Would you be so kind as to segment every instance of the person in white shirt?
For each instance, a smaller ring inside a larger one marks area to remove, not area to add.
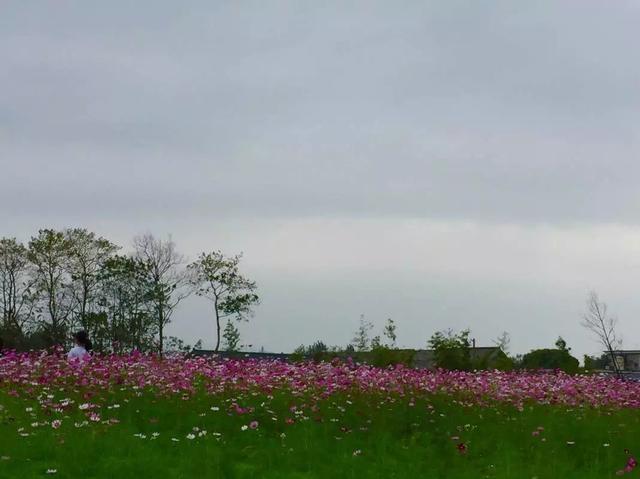
[[[92,346],[91,342],[88,337],[86,331],[82,330],[74,333],[74,338],[76,345],[69,351],[68,355],[68,359],[86,359],[90,356],[89,351],[91,350]]]

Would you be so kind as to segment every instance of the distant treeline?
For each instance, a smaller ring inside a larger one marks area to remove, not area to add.
[[[87,332],[96,351],[122,353],[137,350],[144,352],[191,349],[178,338],[165,336],[166,327],[180,303],[192,293],[211,302],[216,343],[215,350],[236,351],[241,348],[239,332],[234,322],[248,319],[259,301],[256,283],[243,276],[239,270],[241,255],[228,257],[217,251],[202,253],[190,264],[177,250],[170,238],[165,240],[146,234],[133,238],[131,252],[123,253],[120,246],[85,229],[74,228],[61,230],[42,229],[25,244],[14,238],[0,238],[0,348],[23,350],[41,349],[56,345],[68,346],[73,332],[82,328]],[[504,333],[494,341],[496,353],[480,357],[468,330],[456,333],[450,330],[434,333],[426,345],[434,354],[429,360],[437,367],[462,370],[485,368],[561,369],[570,372],[578,371],[578,360],[572,356],[564,340],[559,337],[554,348],[534,350],[522,356],[508,355],[509,335]],[[410,364],[416,361],[413,352],[396,348],[396,323],[388,318],[381,333],[372,337],[373,325],[362,316],[351,343],[345,348],[329,348],[321,340],[309,346],[299,346],[292,357],[330,360],[335,357],[358,357],[377,365]],[[615,321],[607,316],[606,304],[600,302],[596,294],[590,293],[584,325],[596,333],[607,353],[599,357],[584,356],[586,369],[602,369],[611,366],[615,341]]]
[[[239,336],[231,321],[244,319],[251,314],[251,307],[258,302],[255,283],[245,279],[238,272],[239,256],[227,258],[218,251],[201,255],[189,265],[170,239],[161,240],[148,233],[134,238],[132,251],[124,255],[120,246],[85,229],[42,229],[25,244],[14,238],[0,238],[0,347],[23,350],[44,348],[56,345],[68,345],[73,331],[79,329],[87,331],[95,349],[103,352],[152,351],[187,348],[178,338],[165,338],[165,330],[180,302],[193,293],[213,301],[219,344],[220,340],[220,321],[226,318],[231,342],[237,344]]]
[[[308,346],[301,345],[288,358],[294,361],[310,360],[317,361],[331,361],[337,358],[343,360],[347,358],[381,367],[400,364],[411,367],[437,368],[466,371],[493,369],[504,370],[560,370],[571,374],[610,368],[610,359],[607,352],[598,357],[584,355],[584,367],[580,368],[578,359],[572,356],[565,340],[561,336],[556,340],[554,348],[535,349],[523,355],[512,356],[508,352],[510,338],[506,332],[493,341],[494,347],[476,347],[469,338],[470,330],[456,331],[448,330],[435,332],[428,341],[425,350],[401,349],[395,347],[396,327],[394,321],[388,320],[383,335],[388,339],[382,342],[377,335],[369,341],[368,334],[372,327],[370,323],[361,318],[361,325],[350,344],[346,348],[328,347],[321,339]]]

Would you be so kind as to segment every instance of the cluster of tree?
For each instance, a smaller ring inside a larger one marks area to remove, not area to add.
[[[560,336],[555,344],[555,348],[535,349],[524,355],[511,356],[509,352],[510,336],[504,331],[494,342],[495,347],[477,349],[470,338],[471,331],[467,329],[457,332],[449,330],[435,332],[428,341],[427,347],[431,354],[431,366],[444,369],[467,371],[489,369],[507,370],[520,369],[534,370],[538,369],[559,370],[575,374],[579,369],[578,360],[570,354],[571,348],[567,347],[566,341]],[[346,347],[330,346],[319,340],[308,346],[300,345],[291,356],[295,360],[329,361],[335,358],[344,359],[348,358],[382,367],[397,364],[414,365],[415,351],[396,348],[396,324],[389,318],[384,327],[382,336],[370,336],[374,325],[361,316],[359,326],[351,342]],[[598,360],[603,363],[608,359],[608,353]]]
[[[395,322],[389,317],[386,322],[381,335],[370,336],[374,325],[361,314],[359,326],[351,342],[345,347],[334,346],[330,347],[320,340],[308,346],[302,345],[295,350],[292,356],[293,360],[310,359],[314,361],[329,361],[335,358],[344,359],[350,358],[357,361],[364,362],[380,367],[384,367],[397,364],[404,364],[408,366],[412,364],[415,351],[398,349],[396,345],[397,338]]]
[[[239,273],[240,256],[226,257],[220,252],[203,253],[190,265],[177,250],[173,241],[159,239],[150,234],[134,238],[132,254],[121,254],[121,248],[112,242],[85,229],[43,229],[25,245],[14,238],[0,238],[0,348],[35,349],[67,344],[73,329],[85,329],[91,338],[95,349],[105,352],[122,352],[135,349],[145,351],[184,350],[189,347],[176,338],[167,338],[165,331],[179,304],[193,293],[211,301],[216,325],[216,350],[220,347],[221,321],[227,320],[224,337],[227,347],[236,348],[239,341],[239,333],[232,321],[246,320],[259,300],[256,291],[257,285]]]
[[[395,349],[397,339],[395,322],[390,318],[388,318],[383,329],[382,340],[380,334],[370,338],[371,331],[373,330],[373,324],[369,321],[365,319],[364,315],[360,316],[360,324],[349,346],[356,351],[361,352],[373,350],[383,347],[390,349]]]
[[[429,347],[433,350],[435,366],[443,368],[463,370],[484,369],[488,367],[499,369],[540,369],[561,370],[573,374],[580,370],[578,359],[572,356],[565,340],[559,336],[554,348],[535,349],[526,354],[513,357],[508,355],[509,335],[505,332],[495,342],[498,349],[498,353],[485,354],[471,347],[469,340],[469,329],[456,333],[449,331],[435,333],[429,341]],[[596,292],[590,292],[587,299],[587,308],[581,324],[594,335],[604,352],[600,357],[584,356],[584,370],[605,369],[611,367],[618,377],[622,376],[615,358],[615,351],[622,344],[616,332],[616,319],[608,314],[607,304],[601,302]]]
[[[510,339],[506,331],[495,341],[496,348],[473,348],[469,338],[471,330],[467,329],[457,333],[450,329],[445,331],[439,331],[433,334],[428,342],[428,346],[433,353],[433,362],[436,367],[445,369],[469,371],[474,370],[489,369],[510,370],[514,368],[514,360],[507,355],[507,350]]]
[[[482,348],[472,348],[469,339],[470,330],[466,330],[456,333],[450,330],[443,332],[436,332],[429,341],[428,345],[433,351],[434,365],[439,368],[466,371],[488,369],[508,370],[517,369],[536,370],[540,369],[553,370],[559,370],[572,374],[580,372],[579,360],[571,355],[571,350],[563,338],[559,337],[555,343],[555,348],[535,349],[524,355],[510,356],[506,347],[508,343],[508,336],[506,332],[495,341],[496,349],[486,351]],[[597,358],[585,355],[584,370],[603,369],[608,366],[610,361],[608,352]]]
[[[177,338],[166,337],[165,331],[179,304],[191,294],[210,300],[215,322],[216,352],[222,345],[226,351],[236,351],[240,346],[240,334],[236,323],[249,318],[259,301],[256,283],[239,274],[240,255],[228,257],[218,251],[200,254],[191,264],[177,250],[173,241],[159,239],[150,234],[135,237],[131,254],[122,254],[118,245],[85,229],[42,229],[25,244],[13,238],[0,238],[0,348],[37,349],[68,343],[73,329],[85,329],[91,338],[95,349],[105,352],[187,350],[191,348]],[[561,369],[570,372],[578,371],[578,363],[561,337],[554,349],[540,349],[515,357],[508,356],[509,335],[505,333],[495,341],[497,348],[488,355],[471,346],[468,329],[457,333],[450,330],[435,333],[428,342],[436,367],[464,370],[491,368]],[[372,336],[373,324],[362,316],[351,343],[345,348],[329,347],[321,341],[297,349],[294,355],[319,359],[348,355],[382,366],[397,363],[409,364],[413,357],[410,350],[399,350],[396,346],[396,325],[390,317],[386,322],[381,335]],[[611,365],[620,376],[613,352],[621,344],[616,335],[616,320],[608,315],[606,306],[594,292],[589,294],[583,325],[597,337],[605,352],[601,358],[585,357],[585,366],[590,369]]]
[[[437,332],[429,339],[428,346],[433,352],[434,365],[439,368],[465,371],[487,369],[509,370],[516,369],[527,369],[532,370],[539,369],[560,370],[570,373],[576,373],[579,369],[579,361],[570,354],[571,348],[568,348],[565,340],[559,337],[555,344],[556,348],[535,349],[526,354],[512,357],[508,354],[509,334],[504,332],[495,342],[496,348],[473,348],[469,340],[470,331],[468,329],[456,333],[451,330]]]
[[[609,352],[605,352],[600,355],[591,355],[585,354],[583,357],[584,369],[588,371],[594,371],[610,369],[608,368],[612,367]]]
[[[395,349],[397,339],[395,322],[390,318],[388,318],[383,329],[383,340],[379,334],[371,338],[370,335],[373,328],[373,323],[365,319],[364,315],[361,315],[358,329],[357,329],[351,342],[344,349],[337,346],[328,347],[323,341],[319,340],[309,346],[301,345],[293,353],[307,356],[311,356],[329,352],[344,352],[349,353],[370,351],[381,348]]]
[[[571,349],[562,337],[558,337],[554,348],[535,349],[524,355],[511,356],[509,353],[510,335],[504,331],[494,342],[495,348],[476,348],[470,339],[470,330],[455,331],[449,330],[435,332],[429,340],[427,345],[432,355],[432,365],[439,368],[466,371],[488,369],[510,370],[515,369],[523,369],[534,370],[539,369],[560,370],[573,374],[580,370],[578,359],[571,355]],[[301,345],[294,352],[294,359],[311,359],[317,361],[348,357],[379,366],[402,363],[412,366],[415,351],[396,349],[396,326],[393,320],[388,319],[384,327],[382,336],[370,336],[374,325],[361,316],[360,323],[351,343],[346,348],[330,347],[320,340],[308,346]],[[584,370],[604,369],[613,364],[614,371],[619,374],[614,358],[614,350],[620,343],[616,336],[615,328],[616,320],[607,314],[607,305],[601,302],[595,293],[590,293],[587,302],[587,310],[582,323],[589,331],[593,332],[605,351],[601,356],[596,358],[585,356]]]

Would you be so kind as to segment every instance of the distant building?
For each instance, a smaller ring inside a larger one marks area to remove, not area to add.
[[[230,352],[222,351],[216,352],[211,350],[195,349],[190,354],[193,356],[218,357],[222,358],[241,359],[290,360],[291,354],[285,353],[251,352]],[[498,347],[469,347],[470,359],[475,363],[484,365],[483,367],[491,368],[505,353]],[[411,366],[418,369],[435,369],[434,350],[402,350],[414,352]],[[337,356],[345,359],[352,354],[344,352],[337,353]],[[365,355],[370,353],[359,353]]]
[[[640,350],[618,350],[614,352],[614,356],[619,370],[623,372],[640,372]],[[609,364],[608,369],[613,369],[611,364]]]
[[[287,360],[290,355],[283,353],[276,353],[258,352],[244,351],[242,352],[238,351],[234,352],[224,351],[220,351],[216,352],[212,350],[195,349],[190,352],[190,356],[199,357],[199,356],[206,357],[217,357],[235,359],[262,359],[271,360],[275,359],[282,360]]]

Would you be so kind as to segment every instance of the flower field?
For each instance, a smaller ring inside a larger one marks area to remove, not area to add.
[[[164,358],[138,355],[93,357],[89,362],[69,362],[59,354],[6,354],[0,358],[0,478],[48,477],[265,478],[367,477],[394,478],[432,477],[489,478],[600,478],[639,475],[634,455],[640,448],[640,384],[592,376],[570,376],[562,374],[486,372],[432,372],[402,368],[381,369],[348,363],[292,364],[275,361]]]

